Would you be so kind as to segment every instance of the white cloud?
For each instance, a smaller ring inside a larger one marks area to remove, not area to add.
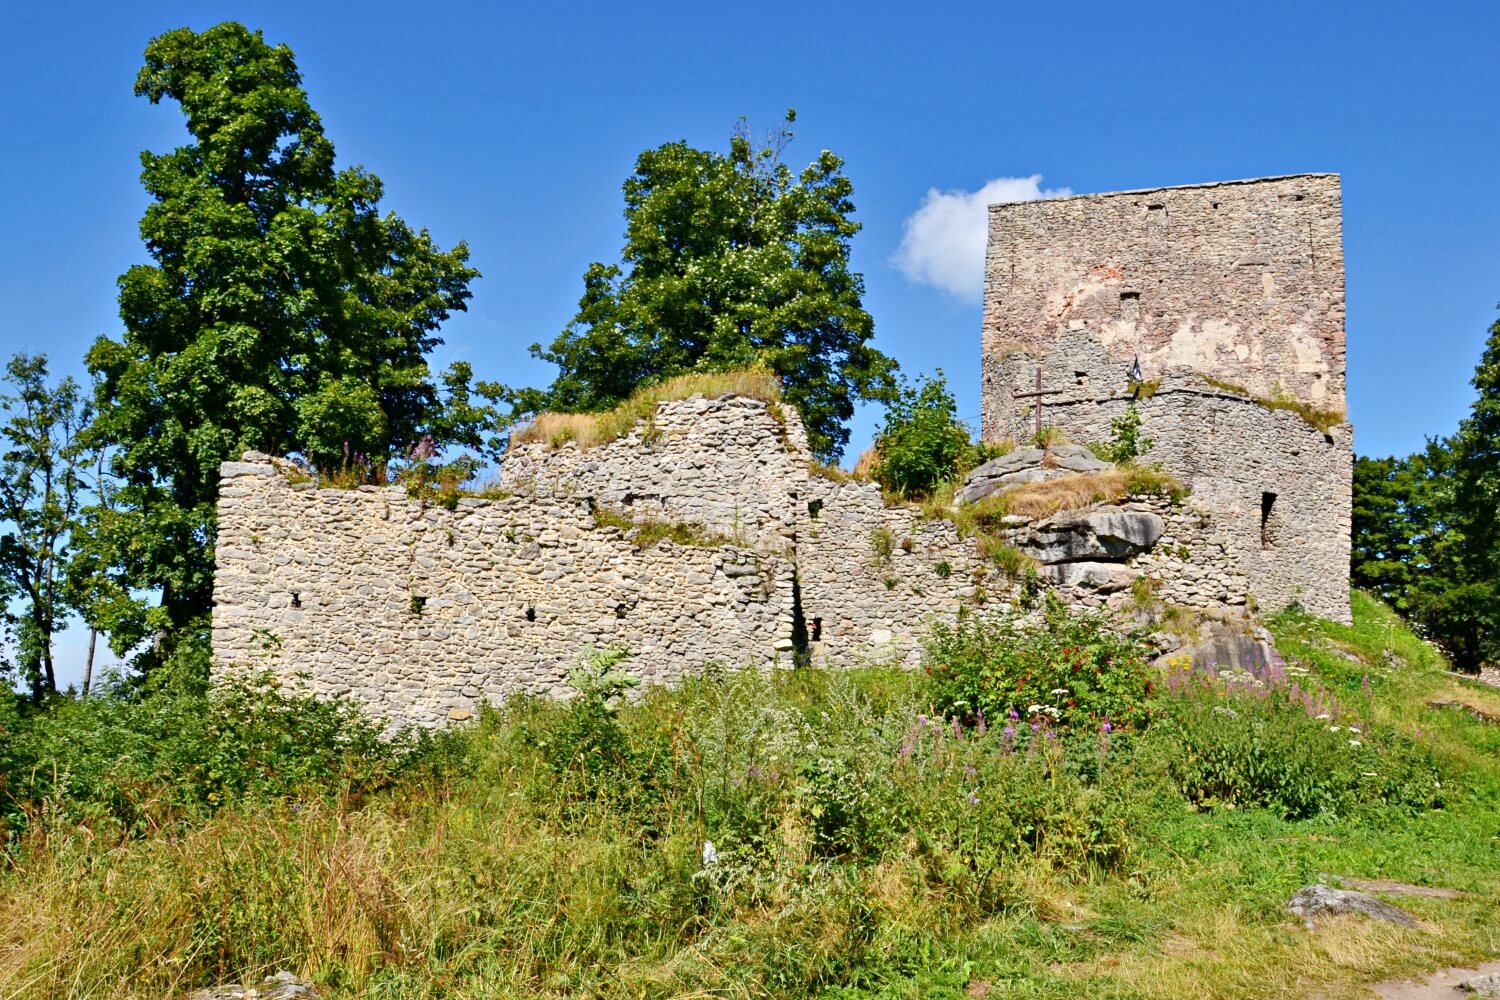
[[[891,260],[910,281],[931,285],[966,300],[978,301],[982,292],[987,223],[986,207],[992,203],[1024,201],[1067,196],[1073,192],[1066,188],[1042,189],[1042,175],[1026,177],[1003,177],[990,180],[977,191],[929,189],[921,206],[905,221],[903,242]]]

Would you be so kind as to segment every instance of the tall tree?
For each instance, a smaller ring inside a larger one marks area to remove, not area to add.
[[[850,269],[850,241],[861,225],[853,220],[852,188],[839,157],[825,150],[797,176],[781,159],[796,114],[788,112],[784,124],[757,143],[743,121],[732,137],[727,155],[673,142],[642,153],[624,187],[627,232],[620,264],[593,263],[587,270],[578,314],[548,348],[533,344],[532,354],[557,365],[561,372],[548,391],[519,393],[520,409],[599,410],[618,404],[640,385],[684,373],[764,364],[783,378],[785,397],[801,411],[814,451],[827,460],[842,453],[855,400],[891,398],[895,362],[869,345],[874,324],[862,305],[863,277]]]
[[[68,610],[65,579],[73,531],[84,497],[83,472],[91,457],[82,442],[82,434],[90,418],[90,407],[76,383],[68,377],[49,387],[46,357],[17,355],[8,362],[5,378],[9,391],[0,396],[6,420],[0,428],[0,518],[8,527],[0,539],[0,584],[9,599],[4,614],[22,677],[38,704],[57,690],[53,646],[55,634],[64,626]]]
[[[159,590],[168,623],[179,628],[210,608],[218,465],[247,449],[300,454],[325,467],[358,453],[376,469],[427,433],[442,432],[441,443],[479,446],[491,409],[472,405],[466,368],[436,378],[427,363],[440,323],[467,303],[475,272],[462,242],[447,252],[392,213],[380,214],[381,182],[360,166],[336,171],[334,149],[303,90],[292,52],[235,23],[224,23],[201,33],[181,28],[151,40],[135,85],[136,95],[180,105],[192,142],[166,154],[142,153],[142,182],[152,199],[139,228],[153,262],[132,267],[119,279],[123,338],[98,340],[87,359],[99,383],[98,437],[110,444],[120,484],[114,528],[131,538],[115,548],[126,553],[132,586]],[[461,415],[446,412],[453,397],[461,399]]]

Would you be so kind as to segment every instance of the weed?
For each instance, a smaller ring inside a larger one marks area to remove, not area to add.
[[[734,394],[760,399],[777,405],[781,399],[780,378],[760,367],[728,371],[682,375],[640,388],[628,399],[611,410],[598,413],[541,413],[525,426],[512,433],[511,445],[541,441],[554,450],[570,442],[583,450],[624,437],[639,424],[650,422],[659,403],[701,395],[712,398]],[[770,409],[779,422],[780,413],[774,405]]]
[[[870,537],[870,549],[873,562],[877,566],[886,566],[890,564],[896,546],[893,534],[886,527],[880,527],[873,530]]]

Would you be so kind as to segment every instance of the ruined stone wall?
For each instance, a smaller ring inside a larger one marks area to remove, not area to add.
[[[1345,409],[1344,285],[1339,177],[1331,173],[1292,176],[990,206],[983,329],[982,368],[985,430],[991,438],[1012,408],[1008,394],[1016,385],[1031,389],[1035,365],[1007,368],[1006,361],[1020,354],[1053,362],[1045,387],[1064,390],[1070,398],[1089,398],[1121,389],[1132,360],[1138,356],[1146,381],[1178,369],[1201,372],[1267,397],[1284,393],[1328,411]]]
[[[981,557],[973,544],[961,538],[950,520],[924,518],[912,507],[887,507],[876,484],[856,481],[837,482],[814,476],[806,483],[807,519],[799,526],[796,556],[802,614],[815,641],[813,657],[838,664],[867,658],[915,662],[928,627],[935,620],[953,621],[961,607],[977,608],[1006,598],[1012,589],[993,565]]]
[[[501,499],[460,498],[455,509],[412,498],[401,488],[317,489],[280,461],[253,454],[222,467],[213,630],[217,670],[309,673],[316,694],[350,696],[395,723],[439,725],[517,693],[560,695],[585,648],[621,645],[632,654],[623,669],[650,683],[670,683],[709,664],[758,667],[792,664],[800,641],[814,661],[847,667],[873,661],[915,663],[931,622],[1003,607],[1015,598],[1015,586],[946,519],[928,519],[912,506],[887,506],[876,485],[811,473],[797,417],[749,399],[692,399],[660,404],[650,426],[593,449],[522,447],[506,481],[520,493]],[[1127,499],[1125,510],[1154,512],[1165,526],[1156,548],[1113,563],[1044,565],[1065,601],[1087,608],[1124,596],[1132,578],[1144,571],[1168,601],[1196,606],[1243,603],[1244,579],[1206,514],[1156,498]],[[595,516],[606,505],[643,519],[689,519],[743,539],[745,544],[683,545],[665,541],[640,549],[631,533]]]
[[[560,694],[585,647],[622,644],[634,654],[625,669],[648,682],[672,682],[710,662],[739,667],[791,661],[793,569],[786,557],[734,547],[658,546],[639,551],[617,528],[596,528],[587,500],[556,498],[462,499],[455,511],[409,498],[403,488],[316,489],[292,482],[268,461],[225,464],[221,485],[213,631],[217,669],[309,673],[315,693],[348,695],[395,723],[437,724],[467,716],[483,698],[496,703],[515,693]]]
[[[1236,559],[1252,596],[1264,609],[1277,610],[1296,600],[1314,614],[1340,621],[1350,621],[1348,594],[1352,493],[1352,433],[1347,423],[1322,433],[1293,411],[1275,410],[1241,396],[1207,389],[1190,379],[1168,379],[1153,397],[1135,401],[1143,435],[1155,444],[1142,460],[1161,463],[1191,489],[1191,503],[1211,515],[1216,536]],[[1067,401],[1045,406],[1046,420],[1075,441],[1108,441],[1111,421],[1125,412],[1131,398],[1123,396],[1105,400]],[[1144,559],[1158,559],[1161,549]]]
[[[722,535],[771,551],[788,551],[795,530],[801,485],[806,481],[811,455],[800,420],[779,405],[740,395],[713,399],[698,396],[660,405],[652,418],[621,438],[584,449],[570,442],[556,448],[539,441],[513,446],[503,465],[500,487],[518,494],[545,497],[590,497],[600,504],[638,518],[699,524]]]

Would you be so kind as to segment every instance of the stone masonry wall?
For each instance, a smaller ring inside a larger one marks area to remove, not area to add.
[[[479,702],[521,693],[565,695],[567,676],[586,648],[620,644],[633,654],[623,668],[647,682],[670,683],[709,664],[760,667],[791,664],[799,640],[815,661],[841,666],[871,661],[915,663],[928,625],[973,610],[1002,607],[1015,598],[1015,586],[945,519],[927,519],[913,506],[887,506],[875,485],[812,473],[795,413],[777,414],[757,400],[697,398],[660,404],[650,427],[591,449],[521,446],[506,474],[507,485],[524,492],[502,499],[461,498],[454,510],[409,497],[403,488],[318,489],[296,478],[286,463],[253,454],[222,468],[214,623],[216,670],[308,673],[316,693],[349,695],[395,723],[434,725],[469,716]],[[1155,512],[1166,526],[1157,547],[1132,561],[1090,569],[1112,575],[1107,585],[1068,579],[1065,564],[1056,588],[1069,603],[1096,608],[1140,572],[1154,578],[1160,597],[1194,606],[1244,603],[1244,575],[1205,512],[1139,496],[1123,502],[1125,509]],[[642,550],[620,527],[602,526],[594,513],[607,505],[642,519],[690,519],[745,542],[701,547],[662,542]]]
[[[556,449],[541,441],[514,445],[504,461],[500,486],[507,491],[542,497],[586,496],[638,519],[658,519],[697,524],[768,551],[788,551],[795,533],[801,490],[812,457],[800,422],[793,413],[790,420],[780,405],[738,395],[714,399],[698,396],[659,406],[653,419],[620,438],[585,449],[568,443]]]
[[[568,673],[586,647],[623,643],[634,655],[627,669],[649,682],[670,682],[708,663],[756,667],[790,659],[793,566],[783,557],[742,548],[662,545],[641,551],[615,528],[596,528],[588,501],[547,497],[460,501],[455,511],[410,499],[403,488],[317,489],[291,482],[269,461],[226,463],[222,474],[215,592],[214,647],[219,670],[272,669],[287,675],[308,672],[318,695],[347,694],[393,722],[431,725],[467,716],[483,698],[497,703],[513,693],[563,694]]]
[[[925,518],[915,508],[887,507],[877,485],[859,481],[837,482],[814,476],[806,484],[806,519],[799,527],[796,557],[800,587],[800,608],[814,642],[813,658],[835,663],[857,662],[861,657],[916,662],[928,623],[938,619],[953,621],[962,606],[978,607],[990,599],[1002,600],[1011,589],[992,564],[980,557],[973,544],[961,539],[951,521]]]
[[[1238,395],[1210,390],[1190,378],[1168,379],[1153,397],[1136,401],[1143,436],[1155,444],[1142,460],[1160,462],[1191,489],[1191,504],[1211,515],[1216,534],[1242,568],[1248,591],[1264,609],[1276,610],[1296,600],[1314,614],[1340,621],[1350,621],[1348,590],[1352,495],[1352,436],[1347,423],[1325,433],[1311,427],[1295,412],[1271,409]],[[1058,403],[1045,407],[1045,420],[1076,441],[1108,441],[1111,421],[1125,412],[1131,398],[1123,396],[1112,399]]]
[[[1067,370],[1048,385],[1084,399],[1119,385],[1137,355],[1146,380],[1177,369],[1201,372],[1267,397],[1283,392],[1323,409],[1341,411],[1345,404],[1344,288],[1339,177],[1331,173],[1293,176],[995,205],[990,207],[982,345],[982,372],[986,430],[1009,409],[1003,361],[1012,354],[1073,356],[1069,341],[1089,340],[1108,362],[1103,372],[1086,363]]]

